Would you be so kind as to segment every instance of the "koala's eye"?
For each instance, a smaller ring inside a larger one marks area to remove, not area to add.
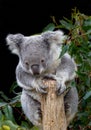
[[[25,64],[28,68],[29,64],[28,61],[25,61]]]
[[[41,63],[44,63],[44,59],[43,60],[42,58]]]

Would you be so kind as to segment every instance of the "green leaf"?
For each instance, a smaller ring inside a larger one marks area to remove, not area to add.
[[[68,51],[69,47],[69,45],[67,44],[63,46],[62,49],[61,53],[59,57],[60,58]]]
[[[0,122],[0,126],[1,126],[5,125],[10,127],[10,130],[18,130],[16,129],[20,126],[14,124],[13,122],[9,120],[4,120],[6,121],[2,121]]]
[[[72,23],[67,22],[64,20],[60,20],[60,22],[65,29],[70,30],[74,28],[74,24],[73,26]]]
[[[16,93],[14,90],[18,87],[18,84],[15,82],[17,81],[13,82],[12,86],[10,88],[10,94],[11,92]]]
[[[86,31],[87,31],[91,30],[91,18],[86,19],[88,20],[84,20],[82,28]]]
[[[0,108],[4,107],[8,104],[6,102],[0,102]]]
[[[15,124],[15,119],[14,119],[12,107],[9,105],[8,105],[3,109],[4,115],[5,113],[5,118],[9,120],[12,120]]]
[[[46,31],[51,30],[49,31],[53,31],[55,29],[55,25],[52,23],[48,24],[43,30],[43,32]]]
[[[31,127],[31,124],[27,122],[23,121],[21,122],[21,126],[27,129]]]
[[[14,104],[15,103],[20,102],[21,93],[22,92],[18,93],[18,95],[13,98],[12,99],[10,102],[10,104]]]
[[[86,86],[90,87],[91,85],[91,77],[88,76],[86,80]]]
[[[0,121],[4,120],[3,119],[3,114],[1,110],[0,111]]]
[[[32,128],[30,129],[32,130],[39,130],[39,128],[35,126]]]
[[[11,100],[3,93],[5,92],[0,91],[0,95],[2,99],[6,101]]]
[[[88,92],[87,92],[83,98],[84,100],[88,99],[91,95],[91,91],[90,91]]]
[[[91,26],[91,18],[87,18],[89,19],[85,20],[83,26]]]

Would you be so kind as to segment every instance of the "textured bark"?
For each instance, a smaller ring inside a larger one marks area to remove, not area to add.
[[[43,120],[42,118],[43,123],[42,121],[43,125],[43,130],[67,130],[66,119],[64,109],[64,104],[63,95],[59,96],[58,97],[55,91],[56,85],[56,81],[52,80],[47,80],[43,82],[45,83],[44,84],[48,86],[48,94],[44,95],[42,95],[41,102],[42,116]]]

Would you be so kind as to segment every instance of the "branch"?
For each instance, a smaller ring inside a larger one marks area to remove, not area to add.
[[[64,99],[63,95],[59,96],[58,97],[55,91],[56,83],[56,81],[52,80],[47,80],[42,82],[44,83],[44,84],[48,86],[48,94],[46,95],[42,95],[41,100],[42,118],[43,116],[42,122],[43,120],[42,124],[43,122],[43,130],[66,130],[67,126],[66,124],[66,120],[64,108]]]

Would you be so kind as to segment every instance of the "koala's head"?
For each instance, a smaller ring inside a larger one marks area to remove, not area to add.
[[[27,37],[21,34],[9,34],[6,38],[7,44],[12,52],[13,53],[17,54],[19,57],[19,63],[25,71],[30,73],[34,75],[38,75],[45,72],[46,71],[50,69],[54,66],[56,65],[56,61],[59,57],[61,50],[61,46],[63,42],[65,37],[61,31],[48,31],[39,35],[27,36]]]

